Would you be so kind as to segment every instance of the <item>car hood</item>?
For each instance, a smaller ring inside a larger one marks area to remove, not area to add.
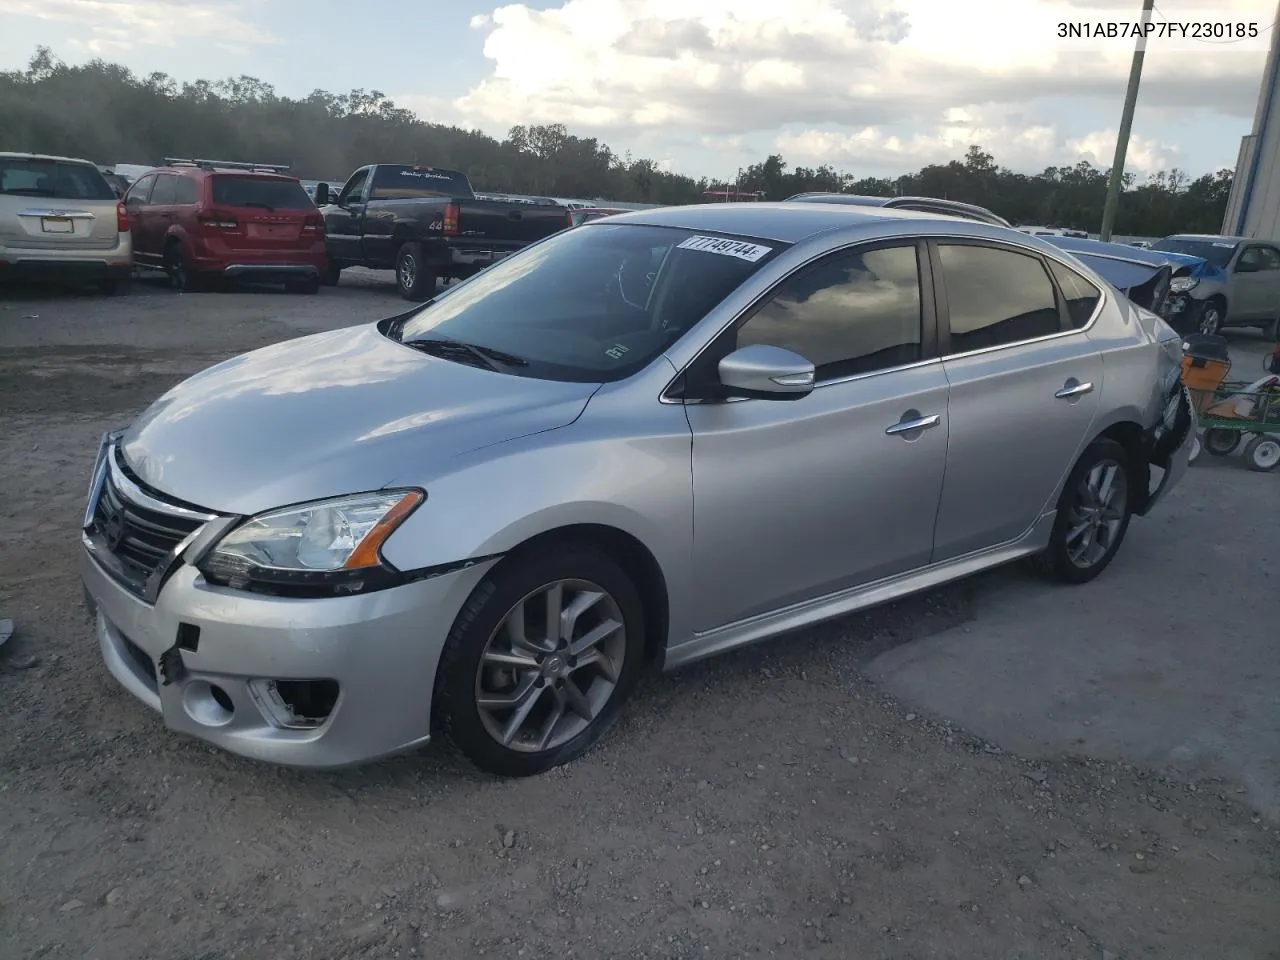
[[[580,415],[598,384],[549,381],[507,375],[432,357],[387,339],[372,324],[292,340],[245,354],[210,368],[172,388],[143,413],[121,438],[124,461],[142,482],[161,493],[210,510],[245,515],[293,503],[401,485],[422,485],[445,460],[475,449],[569,424]]]

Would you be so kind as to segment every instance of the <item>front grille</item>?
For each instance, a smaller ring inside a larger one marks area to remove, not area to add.
[[[94,529],[106,546],[136,579],[143,581],[154,572],[170,551],[202,524],[202,520],[176,513],[170,513],[142,506],[129,500],[113,481],[111,471],[107,471],[94,513]]]

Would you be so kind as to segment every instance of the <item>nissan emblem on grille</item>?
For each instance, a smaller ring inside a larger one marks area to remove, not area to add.
[[[108,514],[102,525],[102,530],[106,546],[113,553],[117,552],[125,536],[125,531],[123,519],[118,511],[112,510]]]

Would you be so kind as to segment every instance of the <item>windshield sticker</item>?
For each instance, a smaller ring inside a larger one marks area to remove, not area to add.
[[[758,261],[770,252],[773,248],[750,243],[708,236],[693,236],[678,244],[678,248],[694,250],[739,258],[753,263]]]
[[[605,351],[606,356],[614,360],[621,360],[625,354],[629,352],[629,348],[621,344],[615,344],[609,349]]]
[[[1221,242],[1214,242],[1213,245],[1215,247],[1233,249],[1236,244]]]

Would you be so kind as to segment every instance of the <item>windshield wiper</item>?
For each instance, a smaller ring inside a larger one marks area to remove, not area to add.
[[[241,206],[248,207],[255,207],[264,209],[271,212],[274,212],[275,208],[269,204],[257,201],[245,201]]]
[[[489,347],[473,344],[439,335],[402,342],[406,345],[423,351],[456,356],[461,355],[469,357],[478,365],[493,371],[500,371],[502,367],[523,367],[528,365],[529,360]]]

